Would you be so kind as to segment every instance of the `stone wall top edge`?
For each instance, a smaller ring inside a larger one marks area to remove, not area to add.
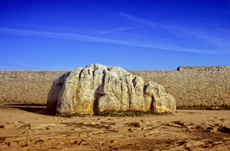
[[[158,71],[160,72],[162,71],[166,72],[164,71],[173,72],[179,72],[176,70],[125,70],[128,71],[132,71],[136,72],[134,71],[141,72],[148,72],[155,71],[153,72]]]
[[[189,70],[196,71],[228,71],[230,70],[230,66],[226,66],[228,65],[224,66],[181,66],[176,69],[179,71]]]
[[[73,70],[0,70],[0,72],[68,72]],[[158,72],[163,71],[178,71],[176,70],[125,70],[128,71],[136,71],[143,72],[156,71],[160,71]]]
[[[187,68],[192,68],[190,67],[194,68],[205,67],[209,68],[210,67],[230,67],[230,65],[223,65],[219,66],[180,66],[178,67]]]
[[[68,72],[73,70],[0,70],[0,72]]]
[[[175,70],[127,70],[125,71],[142,72],[176,72],[186,70],[202,71],[206,71],[206,69],[219,69],[223,70],[227,69],[228,70],[230,69],[230,65],[224,65],[222,66],[180,66]],[[73,70],[0,70],[0,72],[68,72]]]

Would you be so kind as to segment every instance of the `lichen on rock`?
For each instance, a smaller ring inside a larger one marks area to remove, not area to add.
[[[164,87],[156,83],[151,81],[146,84],[142,78],[138,76],[130,74],[130,73],[119,67],[111,66],[106,66],[99,64],[92,64],[85,67],[86,68],[79,67],[70,72],[60,76],[54,80],[53,85],[48,95],[47,106],[48,109],[56,109],[56,112],[60,114],[72,114],[76,113],[87,114],[96,114],[103,111],[108,110],[125,111],[129,110],[140,111],[144,111],[153,110],[157,112],[170,112],[174,113],[176,109],[176,103],[175,98],[171,95],[165,92]]]

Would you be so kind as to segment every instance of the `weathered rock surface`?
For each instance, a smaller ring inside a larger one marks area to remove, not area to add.
[[[122,110],[147,111],[151,109],[157,112],[164,112],[166,111],[175,113],[176,107],[176,103],[175,98],[171,95],[165,92],[164,87],[156,83],[151,81],[145,84],[143,79],[139,76],[133,75],[123,69],[119,67],[110,66],[106,66],[98,64],[94,64],[84,67],[86,68],[79,67],[75,69],[71,72],[63,75],[54,80],[53,85],[49,93],[47,102],[47,106],[50,110],[56,108],[57,113],[64,114],[72,114],[76,113],[87,114],[96,114],[99,112],[107,110],[114,110],[118,111]]]
[[[57,104],[57,100],[59,95],[59,93],[62,88],[65,81],[68,76],[69,76],[70,72],[67,73],[59,76],[53,81],[53,84],[51,90],[49,91],[48,98],[49,101],[47,101],[47,107],[50,108],[55,109]]]

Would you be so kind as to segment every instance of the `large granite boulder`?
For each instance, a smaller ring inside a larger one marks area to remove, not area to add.
[[[174,113],[176,109],[176,103],[175,98],[171,95],[165,92],[164,87],[158,84],[151,81],[145,84],[143,79],[139,76],[133,75],[123,69],[119,67],[110,66],[106,66],[98,64],[94,64],[84,67],[86,68],[79,67],[75,69],[69,73],[64,74],[60,76],[54,80],[53,85],[48,95],[47,106],[50,109],[56,109],[56,112],[62,114],[72,114],[76,113],[87,114],[96,114],[102,111],[109,110],[124,111],[129,110],[140,111],[144,111],[153,110],[157,112],[170,112]]]

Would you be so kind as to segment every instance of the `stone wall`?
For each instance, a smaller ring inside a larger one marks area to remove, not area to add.
[[[214,104],[219,105],[226,104],[230,104],[230,66],[209,66],[207,67],[180,67],[176,70],[129,70],[130,73],[143,77],[146,82],[150,81],[154,81],[162,85],[166,88],[166,91],[173,95],[177,101],[177,105],[203,105],[201,104],[212,105]],[[7,102],[11,103],[15,102],[22,103],[36,103],[45,104],[46,102],[48,93],[52,85],[52,81],[59,75],[69,71],[0,71],[0,102]]]
[[[176,97],[177,105],[215,105],[230,104],[230,66],[211,66],[209,67],[179,67],[177,71],[172,71],[162,70],[156,71],[152,70],[146,71],[141,70],[131,71],[128,72],[141,76],[146,81],[154,81],[162,85],[166,88],[166,91]]]
[[[12,102],[25,103],[36,103],[45,104],[46,102],[48,93],[52,85],[52,81],[59,75],[67,72],[69,71],[23,71],[17,70],[15,71],[0,71],[0,102],[9,102],[14,103]]]

